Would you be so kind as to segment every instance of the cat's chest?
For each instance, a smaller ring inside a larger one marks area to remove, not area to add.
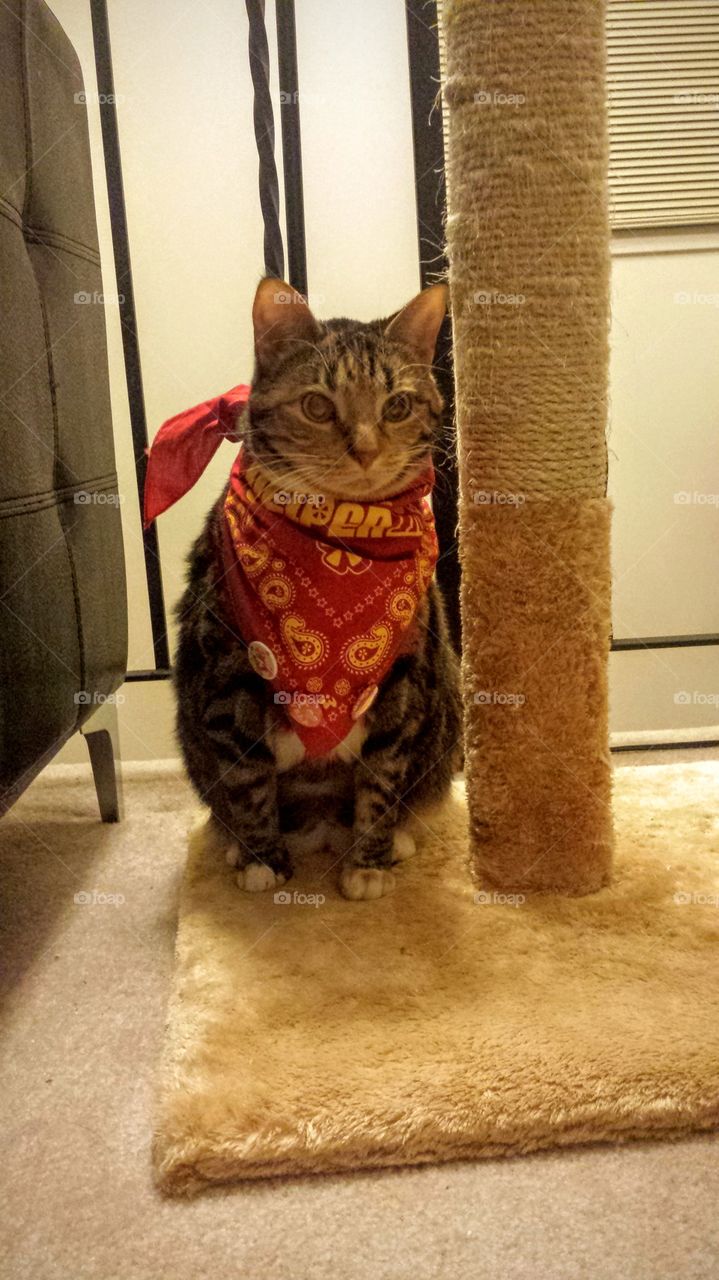
[[[284,772],[295,767],[306,758],[306,750],[298,735],[291,729],[278,725],[269,734],[269,743],[274,755],[278,772]],[[353,725],[346,737],[326,757],[330,761],[352,762],[360,756],[362,746],[367,736],[365,718],[361,717]]]

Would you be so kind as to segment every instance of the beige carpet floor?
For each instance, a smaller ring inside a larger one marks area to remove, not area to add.
[[[719,1148],[711,1134],[669,1142],[593,1147],[523,1157],[311,1178],[279,1178],[219,1190],[190,1201],[165,1199],[152,1188],[150,1149],[154,1075],[162,1041],[187,832],[195,812],[189,790],[177,774],[132,772],[126,787],[127,820],[115,828],[98,823],[92,786],[83,771],[62,769],[40,778],[0,826],[0,885],[4,1003],[0,1100],[4,1141],[0,1185],[0,1274],[15,1279],[145,1280],[155,1276],[188,1280],[214,1274],[281,1280],[288,1277],[464,1277],[633,1278],[715,1276],[719,1251]]]

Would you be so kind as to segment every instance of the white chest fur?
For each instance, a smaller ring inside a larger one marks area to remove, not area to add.
[[[277,728],[270,733],[269,742],[274,755],[278,772],[284,772],[296,767],[305,757],[305,748],[297,734],[292,730]],[[355,722],[343,741],[329,753],[328,759],[350,762],[358,758],[367,734],[363,716]]]

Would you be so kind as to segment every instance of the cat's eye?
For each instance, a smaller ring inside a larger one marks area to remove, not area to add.
[[[382,415],[384,420],[391,423],[398,423],[404,421],[411,415],[413,405],[412,396],[407,393],[398,393],[389,397],[384,405]]]
[[[311,421],[321,423],[329,422],[335,415],[335,407],[333,401],[323,394],[316,392],[312,392],[305,395],[301,402],[302,413]]]

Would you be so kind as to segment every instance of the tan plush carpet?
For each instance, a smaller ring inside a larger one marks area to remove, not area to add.
[[[540,1152],[517,1159],[486,1159],[313,1177],[287,1177],[241,1182],[192,1199],[162,1196],[153,1188],[149,1151],[154,1108],[153,1089],[172,971],[178,895],[194,806],[188,786],[178,772],[148,764],[126,769],[124,823],[102,827],[88,771],[75,767],[46,770],[0,824],[0,984],[4,1001],[0,1039],[0,1276],[21,1280],[206,1280],[208,1274],[269,1280],[439,1280],[524,1280],[534,1276],[547,1280],[710,1280],[719,1254],[719,1145],[712,1134],[618,1146],[603,1144]],[[706,777],[705,808],[719,773],[717,765]],[[633,754],[614,761],[656,760],[659,753]],[[715,758],[716,751],[689,752],[692,760]],[[74,902],[77,893],[97,895],[95,902]]]
[[[614,883],[594,896],[576,899],[537,896],[510,903],[478,891],[468,877],[463,788],[426,832],[418,855],[403,866],[395,894],[376,903],[351,903],[339,898],[326,856],[313,860],[287,888],[301,897],[291,903],[235,891],[222,856],[195,840],[182,895],[175,982],[155,1145],[158,1179],[165,1190],[188,1191],[229,1179],[529,1152],[537,1148],[615,1138],[670,1135],[715,1126],[719,1120],[719,998],[715,970],[719,936],[718,773],[716,764],[620,770],[614,791],[618,846]],[[302,897],[324,894],[319,906]]]

